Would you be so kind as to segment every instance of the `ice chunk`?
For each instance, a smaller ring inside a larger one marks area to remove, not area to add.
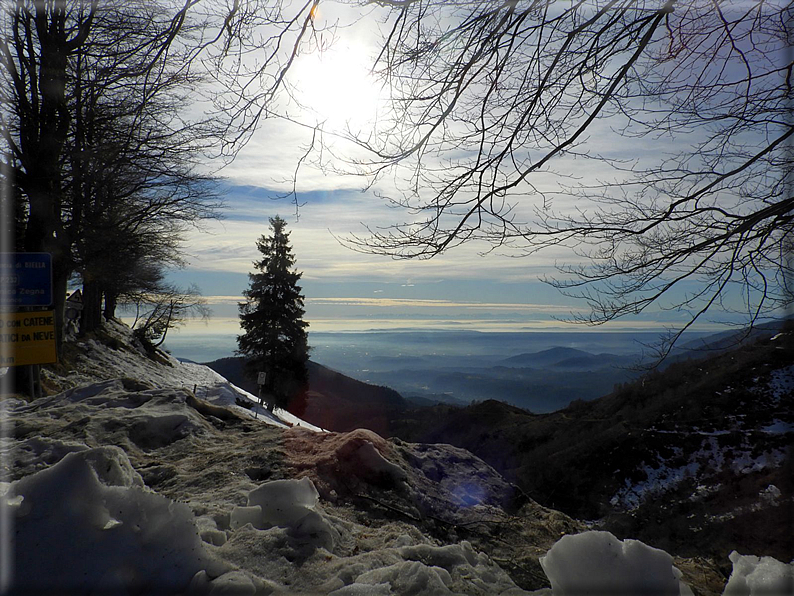
[[[554,596],[597,594],[650,594],[676,596],[690,596],[692,591],[680,581],[680,573],[672,564],[672,557],[664,551],[650,547],[639,541],[633,540],[619,541],[612,533],[601,531],[592,531],[574,535],[563,536],[539,561],[551,584]]]
[[[740,554],[734,550],[729,556],[733,565],[733,569],[722,596],[781,596],[794,595],[794,562],[786,564],[768,556],[762,557]]]

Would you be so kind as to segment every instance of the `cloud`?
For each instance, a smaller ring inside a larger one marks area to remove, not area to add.
[[[404,299],[360,297],[347,298],[341,297],[331,298],[306,298],[306,304],[316,306],[350,306],[384,309],[406,308],[415,309],[440,309],[446,311],[452,310],[501,312],[512,311],[524,313],[552,313],[567,314],[571,312],[571,307],[551,304],[506,303],[420,299]]]
[[[467,245],[429,260],[397,260],[379,255],[365,254],[345,248],[337,239],[362,229],[363,221],[372,226],[387,225],[394,213],[376,197],[348,190],[344,190],[306,195],[307,203],[300,211],[300,217],[296,220],[287,201],[272,201],[267,190],[235,187],[227,195],[226,220],[206,222],[205,231],[192,231],[188,238],[188,259],[192,268],[210,271],[248,273],[259,254],[256,248],[256,239],[269,232],[268,219],[278,213],[287,219],[298,270],[303,272],[303,280],[327,281],[360,280],[400,283],[406,286],[452,279],[487,279],[496,282],[515,282],[532,280],[555,271],[554,262],[562,256],[561,251],[545,253],[542,257],[515,258],[497,254],[481,255],[484,245]]]
[[[474,312],[479,311],[499,312],[548,313],[567,314],[571,312],[571,307],[555,304],[507,303],[464,301],[433,299],[382,298],[366,297],[325,297],[315,298],[309,297],[304,299],[307,307],[361,307],[386,310],[393,309],[442,310],[447,312],[454,310]],[[246,299],[242,296],[208,295],[204,297],[208,306],[235,306]]]

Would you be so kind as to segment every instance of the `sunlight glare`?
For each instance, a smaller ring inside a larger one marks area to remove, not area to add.
[[[325,124],[324,129],[338,132],[347,129],[356,132],[377,119],[380,96],[378,84],[370,74],[371,65],[368,60],[368,53],[363,46],[352,43],[338,43],[328,49],[300,56],[295,66],[293,85],[297,102],[308,111],[315,122]]]

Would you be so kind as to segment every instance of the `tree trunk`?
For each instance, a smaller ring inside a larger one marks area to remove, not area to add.
[[[43,180],[28,185],[28,192],[30,208],[24,246],[26,252],[42,252],[51,254],[52,259],[53,307],[55,318],[56,349],[59,359],[62,354],[64,323],[64,311],[68,279],[72,272],[68,241],[60,221],[60,200],[58,191],[52,185]]]
[[[102,292],[101,285],[98,281],[94,280],[90,274],[85,274],[83,282],[83,309],[81,314],[80,335],[82,336],[100,328],[102,321]]]
[[[40,3],[35,6],[34,20],[40,51],[40,62],[37,74],[38,96],[32,98],[37,109],[20,111],[20,141],[22,152],[20,159],[24,172],[18,183],[30,202],[25,237],[25,250],[29,252],[46,252],[52,255],[53,304],[57,355],[62,356],[64,326],[64,311],[67,283],[72,271],[71,242],[62,221],[63,195],[61,160],[70,120],[65,91],[69,47],[59,35],[65,15],[64,11],[47,13],[47,5]]]
[[[105,291],[104,296],[104,316],[105,320],[110,320],[115,317],[115,313],[117,306],[118,296],[112,292]]]

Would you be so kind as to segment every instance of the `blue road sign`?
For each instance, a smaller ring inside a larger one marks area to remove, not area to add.
[[[53,303],[52,280],[52,258],[50,253],[7,253],[0,258],[0,292],[2,292],[2,303],[8,307],[49,306]]]

